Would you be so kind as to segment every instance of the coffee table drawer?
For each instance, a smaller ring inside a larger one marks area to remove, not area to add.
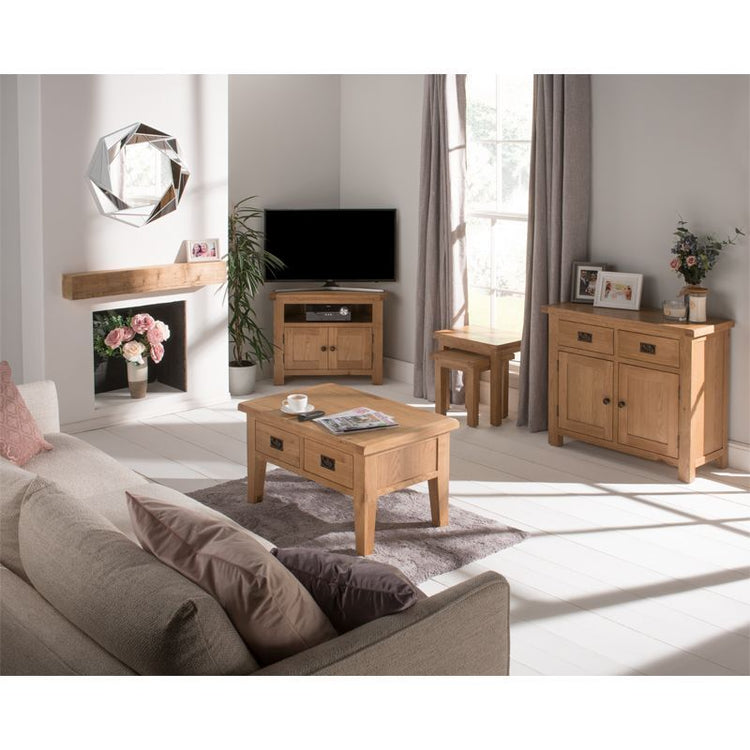
[[[353,488],[353,455],[318,442],[307,439],[304,443],[304,453],[303,466],[304,470],[349,488]]]
[[[298,437],[287,431],[274,427],[270,427],[264,424],[256,423],[255,437],[256,445],[256,451],[272,458],[278,459],[292,466],[300,466],[300,441]]]

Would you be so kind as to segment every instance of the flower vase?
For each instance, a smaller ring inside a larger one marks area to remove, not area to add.
[[[685,291],[689,301],[689,309],[688,318],[690,323],[699,323],[706,322],[707,318],[707,299],[708,291],[706,288],[698,286],[688,286]]]
[[[128,384],[131,398],[136,399],[145,398],[147,390],[148,376],[148,363],[145,359],[142,364],[134,362],[127,361],[127,372]]]

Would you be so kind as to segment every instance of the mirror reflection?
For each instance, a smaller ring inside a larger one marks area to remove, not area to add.
[[[136,123],[99,139],[89,169],[89,181],[100,211],[105,215],[134,226],[142,226],[175,210],[183,194],[189,173],[180,155],[176,138],[142,123]]]

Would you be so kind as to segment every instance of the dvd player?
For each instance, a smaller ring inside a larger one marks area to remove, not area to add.
[[[348,306],[334,305],[307,305],[305,311],[305,320],[308,322],[347,322],[351,321],[351,310]]]

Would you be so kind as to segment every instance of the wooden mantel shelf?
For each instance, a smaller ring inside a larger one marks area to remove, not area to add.
[[[64,299],[77,300],[119,295],[136,294],[147,292],[177,290],[194,288],[206,285],[223,283],[226,279],[226,263],[222,261],[206,261],[193,263],[179,263],[126,269],[62,274],[62,292]]]

